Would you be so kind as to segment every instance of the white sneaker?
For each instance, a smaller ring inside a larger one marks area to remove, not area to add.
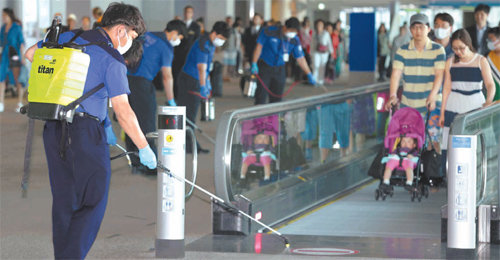
[[[3,112],[4,110],[4,104],[2,103],[0,103],[0,112]]]
[[[20,113],[20,110],[23,105],[23,103],[18,103],[17,105],[16,112],[19,113]]]

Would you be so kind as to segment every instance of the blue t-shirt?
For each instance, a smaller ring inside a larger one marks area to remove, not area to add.
[[[296,37],[289,39],[283,35],[281,29],[274,26],[270,26],[265,28],[261,31],[257,40],[257,43],[262,45],[262,51],[260,57],[264,62],[270,66],[280,66],[285,65],[284,54],[288,54],[292,53],[295,58],[300,58],[304,56],[300,41],[297,35]]]
[[[134,74],[129,71],[129,75],[140,76],[148,80],[152,81],[162,67],[171,67],[173,58],[173,46],[169,42],[162,39],[151,32],[147,32],[144,36],[143,49],[143,53],[142,58],[140,64]]]
[[[207,65],[207,71],[206,76],[208,77],[210,70],[210,64],[212,63],[213,55],[215,51],[215,47],[209,39],[208,34],[204,34],[197,39],[192,46],[189,52],[185,63],[183,69],[183,71],[195,79],[199,80],[199,76],[198,69],[197,65],[202,63]]]
[[[97,117],[102,121],[106,118],[107,112],[108,98],[130,93],[127,77],[126,75],[127,71],[123,58],[116,49],[113,48],[109,36],[101,29],[97,29],[85,32],[77,38],[74,42],[81,45],[93,42],[103,42],[108,44],[107,46],[91,45],[84,47],[83,52],[90,56],[90,62],[83,93],[86,93],[103,82],[105,86],[103,88],[83,101],[77,109],[80,112],[84,112]],[[74,32],[67,32],[60,35],[59,43],[63,43],[67,42],[74,36]],[[37,45],[41,49],[42,42],[41,40]]]

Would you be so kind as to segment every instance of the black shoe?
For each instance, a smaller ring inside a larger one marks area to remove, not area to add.
[[[404,187],[404,189],[410,192],[415,192],[417,191],[416,187],[412,186],[414,185],[405,184]]]
[[[393,186],[389,185],[390,184],[380,183],[379,187],[379,191],[380,190],[385,193],[389,193],[393,191]]]

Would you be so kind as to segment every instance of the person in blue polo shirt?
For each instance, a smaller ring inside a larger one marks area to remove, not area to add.
[[[229,36],[230,30],[226,22],[219,21],[214,24],[210,33],[206,33],[200,36],[193,44],[189,52],[184,66],[177,79],[178,84],[178,102],[180,106],[186,106],[186,116],[191,122],[195,123],[198,110],[200,104],[201,98],[209,98],[211,90],[210,81],[208,78],[211,67],[214,52],[216,47],[221,47]],[[207,153],[209,150],[202,149],[198,144],[198,152]],[[191,146],[189,143],[190,139],[187,138],[186,149],[188,152]]]
[[[144,133],[153,132],[156,130],[156,112],[157,108],[156,97],[156,90],[153,84],[153,80],[160,70],[162,74],[162,80],[169,106],[176,106],[173,91],[172,62],[174,54],[173,50],[181,41],[186,33],[186,25],[181,20],[173,20],[168,23],[164,31],[163,35],[156,35],[150,32],[145,33],[141,38],[143,52],[142,57],[136,68],[129,66],[128,74],[128,78],[130,89],[129,101],[132,108],[137,115],[140,127]],[[156,174],[156,170],[149,170],[142,166],[136,156],[132,156],[131,159],[134,171],[152,175]],[[130,137],[126,135],[125,142],[127,151],[137,151],[137,148]],[[148,140],[153,151],[157,151],[153,140]]]
[[[254,52],[252,61],[251,70],[251,74],[258,74],[265,86],[275,95],[282,95],[286,79],[286,74],[285,63],[289,61],[289,56],[291,52],[301,69],[306,73],[309,81],[312,85],[316,85],[316,80],[312,74],[306,62],[299,38],[298,39],[297,34],[300,29],[300,23],[297,18],[293,17],[287,20],[282,28],[271,26],[265,28],[261,31],[257,40],[257,45]],[[263,87],[259,80],[255,95],[255,104],[263,104],[267,103],[268,92]],[[280,102],[282,98],[271,95],[269,95],[269,103]]]
[[[107,106],[109,98],[121,126],[139,148],[140,161],[151,169],[156,167],[156,158],[139,126],[137,119],[128,102],[129,88],[126,75],[126,67],[122,55],[130,48],[133,39],[145,32],[145,25],[139,10],[134,6],[116,3],[109,6],[103,16],[100,28],[84,32],[74,40],[76,44],[96,43],[85,47],[83,51],[90,56],[90,63],[84,89],[84,93],[103,83],[104,87],[83,101],[77,109],[72,123],[61,121],[47,121],[44,128],[43,137],[48,166],[53,199],[52,216],[53,242],[55,259],[84,259],[94,242],[98,232],[106,209],[111,173],[109,147],[107,143],[105,128],[110,127],[110,121],[104,122],[107,114]],[[60,34],[59,44],[65,43],[75,36],[76,31]],[[25,55],[32,62],[35,50],[41,46],[42,41],[28,49]],[[63,129],[67,129],[67,138],[64,138]]]

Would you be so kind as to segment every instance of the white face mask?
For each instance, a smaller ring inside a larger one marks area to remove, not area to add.
[[[221,47],[225,42],[226,41],[219,38],[215,38],[213,42],[214,46],[219,47]]]
[[[287,38],[291,39],[295,37],[297,34],[296,32],[288,32],[285,34]]]
[[[174,47],[178,46],[181,42],[180,38],[178,36],[176,40],[169,40],[170,44]]]
[[[436,38],[441,40],[446,38],[449,37],[450,33],[449,29],[442,28],[438,28],[434,30]]]
[[[126,32],[127,41],[124,46],[121,46],[120,38],[118,35],[118,47],[116,48],[118,52],[122,55],[126,53],[130,48],[132,45],[132,40],[130,36]]]
[[[497,40],[494,42],[488,40],[487,45],[488,49],[491,50],[495,50],[500,43],[500,40]]]

